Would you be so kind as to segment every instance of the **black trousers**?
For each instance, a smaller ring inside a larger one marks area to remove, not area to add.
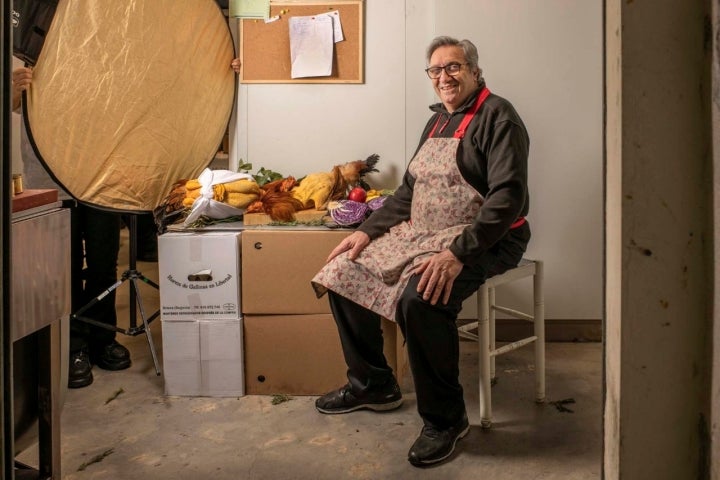
[[[121,218],[119,214],[87,206],[79,203],[73,210],[72,219],[72,238],[71,273],[72,309],[74,313],[111,286],[117,281],[117,273]],[[71,353],[79,350],[100,348],[112,342],[116,336],[116,331],[99,327],[74,319],[70,326],[70,343],[69,348]],[[114,327],[118,324],[115,306],[115,292],[114,290],[81,315]]]
[[[423,299],[416,289],[421,276],[413,276],[399,299],[395,318],[404,336],[416,393],[418,411],[425,424],[443,429],[455,424],[465,412],[465,406],[462,387],[459,382],[459,339],[456,323],[463,301],[478,289],[486,279],[516,266],[522,257],[531,236],[528,223],[509,232],[505,237],[481,257],[476,264],[464,267],[454,283],[449,302],[444,305],[440,303],[433,305]],[[329,290],[330,306],[338,327],[345,360],[348,367],[347,376],[354,393],[361,394],[366,391],[380,388],[391,379],[393,373],[384,356],[381,316]]]

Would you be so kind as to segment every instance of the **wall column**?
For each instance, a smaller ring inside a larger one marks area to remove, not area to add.
[[[712,234],[710,96],[710,0],[699,2],[606,0],[606,369],[604,470],[606,479],[653,479],[708,478],[710,461],[710,402],[712,307]]]

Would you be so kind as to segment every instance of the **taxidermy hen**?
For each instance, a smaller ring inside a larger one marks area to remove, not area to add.
[[[339,200],[345,197],[348,191],[358,185],[369,190],[369,186],[362,180],[367,173],[379,171],[374,167],[380,159],[376,153],[366,159],[348,162],[342,165],[337,165],[329,172],[323,172],[310,174],[300,180],[299,184],[291,190],[292,196],[302,204],[302,209],[314,208],[318,210],[325,209],[329,201]]]
[[[281,222],[290,222],[294,220],[294,212],[298,210],[302,209],[302,204],[291,195],[290,190],[297,185],[295,178],[291,176],[286,178],[270,182],[260,187],[261,191],[259,199],[251,203],[246,209],[246,213],[264,213],[270,216],[271,219]]]

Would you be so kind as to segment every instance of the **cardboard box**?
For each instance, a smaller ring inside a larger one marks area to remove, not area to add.
[[[213,318],[209,320],[166,321],[162,323],[163,372],[166,395],[189,396],[210,396],[219,397],[244,395],[243,340],[242,319],[228,320],[220,320]]]
[[[311,315],[289,315],[245,316],[244,321],[246,394],[270,395],[275,394],[304,395],[320,395],[347,383],[346,366],[335,322],[331,314],[315,314]],[[403,377],[408,367],[402,336],[396,324],[388,320],[383,320],[385,357],[399,379]]]
[[[236,231],[205,233],[172,232],[161,235],[158,240],[159,252],[159,275],[161,318],[165,321],[214,318],[219,319],[237,319],[241,317],[240,300],[240,233]]]
[[[314,230],[300,230],[288,227],[287,229],[269,230],[244,230],[242,237],[242,310],[244,314],[315,314],[330,313],[327,297],[317,298],[310,281],[325,263],[328,255],[351,231],[322,229]]]

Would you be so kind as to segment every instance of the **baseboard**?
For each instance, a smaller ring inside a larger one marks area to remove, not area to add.
[[[569,320],[564,319],[545,319],[545,333],[547,342],[597,342],[602,341],[602,320],[598,319]],[[533,325],[527,321],[515,319],[496,319],[496,340],[502,342],[512,342],[533,335]],[[471,320],[458,320],[459,325],[469,323]]]

